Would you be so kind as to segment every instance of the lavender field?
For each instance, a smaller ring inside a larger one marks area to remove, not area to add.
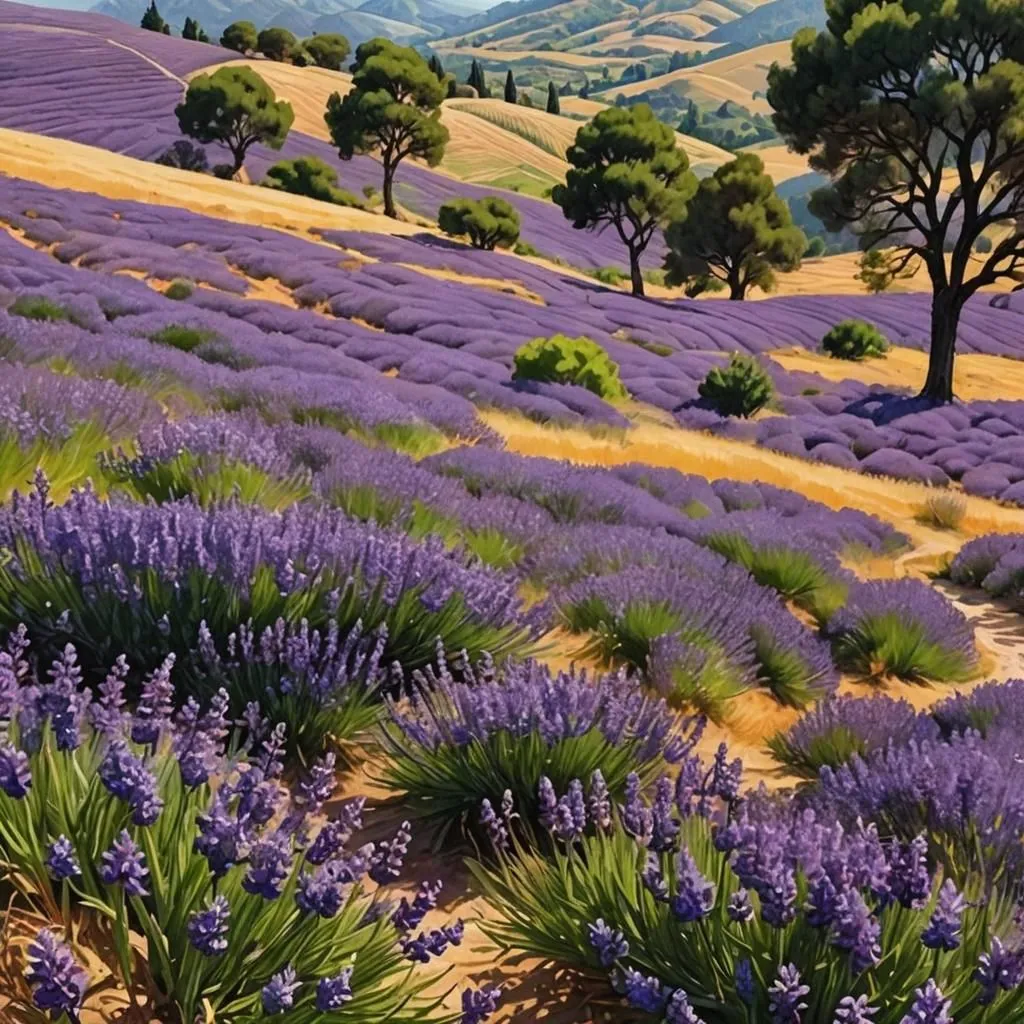
[[[928,350],[928,294],[805,296],[740,302],[637,298],[555,265],[472,248],[438,235],[267,228],[0,175],[0,922],[0,1020],[24,1024],[324,1022],[422,1024],[986,1024],[1023,1019],[1024,401],[1010,389],[940,406],[873,383],[855,361],[839,379],[784,369],[780,350],[818,352],[828,329],[853,317],[877,326],[892,347]],[[0,126],[66,137],[150,161],[174,139],[182,76],[222,58],[222,51],[95,17],[1,3]],[[1024,354],[1024,293],[979,293],[964,309],[959,358],[1010,380]],[[580,268],[615,263],[621,247],[574,229],[550,204],[518,198],[526,240]],[[750,415],[724,415],[707,383],[737,355],[750,358],[772,397]],[[523,373],[537,342],[576,339],[576,384]],[[434,213],[459,182],[403,165],[403,205]],[[378,164],[366,156],[340,166],[345,188],[377,180]],[[292,136],[282,152],[334,154],[325,145]]]

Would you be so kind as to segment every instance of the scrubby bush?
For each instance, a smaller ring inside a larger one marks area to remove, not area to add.
[[[520,227],[519,212],[508,201],[495,196],[488,196],[479,200],[467,199],[454,199],[443,204],[438,211],[438,224],[442,231],[451,236],[468,236],[474,247],[486,250],[511,247],[518,239]]]
[[[343,35],[335,33],[320,33],[303,40],[302,47],[317,66],[331,70],[340,71],[351,50],[349,40]]]
[[[429,822],[441,838],[462,825],[479,834],[477,816],[485,799],[495,812],[513,802],[517,815],[516,829],[520,835],[532,835],[539,825],[536,780],[544,773],[560,788],[599,772],[609,799],[621,800],[631,771],[652,782],[665,762],[681,761],[701,736],[703,722],[679,718],[622,673],[594,679],[576,671],[554,675],[540,663],[508,664],[498,671],[488,662],[474,669],[460,662],[458,682],[442,660],[439,671],[418,675],[412,700],[391,706],[392,725],[386,737],[392,754],[383,776],[389,787],[402,793],[402,805]]]
[[[973,628],[965,616],[940,594],[921,581],[902,579],[855,584],[851,589],[847,603],[828,623],[826,631],[831,638],[837,665],[867,677],[895,676],[911,682],[966,680],[976,670],[977,658]]]
[[[516,255],[534,257],[538,257],[542,255],[531,243],[520,240],[513,246],[513,251]]]
[[[164,292],[165,297],[170,299],[179,301],[188,299],[193,294],[195,287],[194,282],[186,278],[174,278],[168,285]]]
[[[770,376],[757,359],[748,355],[733,353],[726,367],[713,367],[698,389],[701,398],[709,402],[721,415],[748,418],[768,404],[774,395],[774,386]]]
[[[571,338],[561,334],[546,338],[538,338],[524,344],[515,352],[513,378],[576,385],[584,388],[607,400],[616,401],[628,398],[628,392],[619,377],[619,368],[600,345],[586,337]]]
[[[184,352],[192,352],[201,346],[217,339],[219,335],[208,329],[195,327],[183,324],[170,324],[149,335],[149,339],[157,344],[166,345]]]
[[[746,809],[739,797],[739,767],[727,765],[723,749],[709,769],[696,758],[687,760],[677,779],[662,778],[647,799],[634,779],[624,802],[613,809],[577,781],[562,796],[541,780],[553,849],[549,855],[513,848],[490,866],[472,864],[474,876],[497,916],[483,927],[502,951],[549,960],[591,976],[605,974],[618,994],[647,1019],[698,1024],[705,1022],[870,1022],[877,1024],[952,1021],[946,1010],[955,1002],[958,1020],[981,1022],[989,1007],[1011,1016],[1024,1011],[1023,971],[1010,953],[1015,901],[996,892],[984,898],[975,886],[963,894],[954,880],[928,870],[928,841],[883,842],[874,825],[852,822],[848,830],[784,802],[755,797]],[[499,851],[509,842],[495,829]]]
[[[410,969],[424,943],[411,937],[440,889],[431,885],[415,907],[406,901],[396,908],[366,886],[365,878],[386,886],[398,878],[411,836],[404,823],[392,839],[355,848],[351,841],[361,826],[362,799],[348,801],[325,823],[321,812],[335,789],[333,757],[317,762],[290,796],[282,779],[284,734],[250,712],[256,742],[248,751],[225,757],[231,725],[224,693],[216,696],[206,711],[193,701],[173,716],[173,656],[145,681],[135,713],[125,710],[122,691],[133,667],[121,658],[100,685],[98,701],[78,686],[103,680],[84,677],[69,645],[43,680],[28,671],[25,637],[16,633],[2,663],[7,736],[0,743],[0,852],[7,867],[6,883],[35,911],[59,922],[90,955],[89,970],[108,970],[132,996],[160,1009],[161,1018],[188,1021],[205,1016],[236,1024],[291,1009],[290,1019],[311,1021],[340,1010],[351,1020],[382,1016],[408,1024],[437,1019],[423,993],[434,972]],[[91,978],[53,934],[43,935],[32,946],[25,1003],[77,1021]],[[443,926],[430,948],[436,956],[461,940],[461,923]],[[100,927],[82,927],[80,910],[95,916]]]
[[[43,295],[24,294],[20,296],[7,308],[7,312],[11,315],[23,317],[30,320],[54,322],[70,321],[74,319],[70,311],[56,302]]]
[[[830,329],[822,339],[822,349],[833,358],[857,361],[879,357],[885,354],[889,347],[888,341],[875,326],[864,321],[851,319],[841,322]]]
[[[255,26],[251,21],[235,21],[225,29],[220,38],[220,46],[244,54],[256,50],[258,43],[258,34]]]
[[[299,45],[295,35],[287,29],[279,27],[269,27],[259,32],[256,49],[266,57],[276,61],[288,61]]]
[[[355,195],[337,186],[337,173],[330,165],[317,157],[305,156],[279,161],[270,167],[262,184],[267,187],[347,207],[359,207],[364,205]]]
[[[959,529],[967,513],[967,506],[966,501],[961,495],[941,493],[929,496],[917,517],[920,522],[930,525],[938,529],[954,531]]]
[[[205,173],[209,170],[207,153],[203,147],[196,144],[187,139],[178,139],[156,159],[156,163],[165,166],[201,173]]]

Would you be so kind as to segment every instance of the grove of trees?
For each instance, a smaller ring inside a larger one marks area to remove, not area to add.
[[[495,247],[509,248],[518,240],[520,229],[520,217],[515,207],[506,200],[496,196],[487,196],[480,200],[466,199],[454,199],[443,204],[439,209],[438,224],[441,230],[450,236],[468,236],[473,247],[492,251]]]
[[[383,187],[384,213],[390,217],[397,217],[393,194],[394,172],[405,156],[415,156],[433,166],[441,161],[449,135],[440,118],[440,108],[448,89],[415,50],[378,37],[360,45],[356,51],[351,91],[342,99],[337,92],[328,98],[325,121],[341,158],[347,160],[357,153],[377,153],[383,165]]]

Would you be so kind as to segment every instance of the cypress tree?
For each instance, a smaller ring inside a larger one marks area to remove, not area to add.
[[[559,95],[553,81],[549,81],[546,109],[548,113],[555,114],[560,114],[560,104]]]
[[[504,89],[504,100],[509,103],[513,104],[517,104],[517,89],[511,69],[508,69]]]
[[[169,33],[169,28],[164,21],[157,8],[155,0],[150,0],[149,6],[142,17],[140,24],[141,28],[156,32]]]
[[[445,79],[445,73],[442,62],[436,54],[432,54],[428,61],[428,66],[438,79],[438,80],[443,82]]]

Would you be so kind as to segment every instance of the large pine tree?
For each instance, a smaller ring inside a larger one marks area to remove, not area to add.
[[[548,87],[547,101],[546,108],[547,112],[553,114],[560,114],[560,103],[559,94],[553,82],[549,80]]]
[[[504,89],[504,100],[509,103],[516,104],[518,96],[517,89],[511,69],[508,69]]]
[[[160,33],[169,34],[169,27],[159,13],[155,0],[150,0],[149,6],[143,14],[140,24],[141,28]]]

